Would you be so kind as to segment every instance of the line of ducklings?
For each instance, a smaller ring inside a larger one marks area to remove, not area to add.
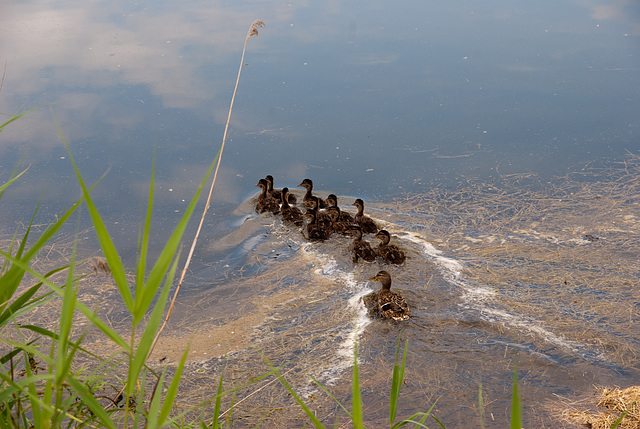
[[[374,221],[364,214],[364,201],[358,197],[352,205],[358,209],[355,215],[339,209],[336,195],[330,194],[325,200],[313,195],[313,181],[305,178],[298,186],[307,189],[303,198],[303,203],[307,208],[305,214],[296,206],[298,198],[285,187],[280,190],[274,188],[274,178],[270,175],[260,180],[256,186],[262,188],[255,208],[258,213],[270,212],[281,215],[284,221],[302,227],[302,231],[308,240],[319,241],[328,239],[333,233],[349,234],[354,236],[351,248],[354,263],[361,259],[371,263],[379,257],[387,263],[399,265],[405,262],[406,253],[394,244],[389,244],[391,237],[387,230],[380,230]],[[383,270],[368,281],[378,281],[382,284],[381,290],[364,298],[367,308],[374,308],[382,317],[397,320],[407,320],[411,314],[405,299],[400,294],[390,291],[391,275]],[[364,233],[377,235],[373,237],[382,241],[375,249],[363,237]],[[303,226],[305,218],[308,222]]]

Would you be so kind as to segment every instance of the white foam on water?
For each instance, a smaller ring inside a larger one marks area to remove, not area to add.
[[[565,339],[543,328],[541,322],[528,318],[524,318],[493,307],[489,303],[497,298],[498,294],[488,286],[469,284],[462,276],[463,264],[455,259],[442,256],[442,252],[437,249],[422,236],[418,233],[402,231],[399,236],[422,247],[424,253],[435,265],[439,267],[445,280],[459,287],[463,290],[462,298],[465,302],[464,306],[479,313],[480,317],[487,321],[500,323],[529,333],[549,343],[584,357],[603,361],[607,359],[601,352],[594,352],[589,346]]]
[[[239,216],[234,220],[230,222],[230,226],[236,229],[242,226],[248,219],[253,218],[257,215],[254,213],[248,213],[241,216]]]
[[[482,308],[482,314],[491,321],[499,321],[504,324],[507,324],[541,338],[546,342],[565,349],[580,355],[584,354],[585,347],[576,342],[565,339],[543,328],[534,320],[529,320],[515,316],[504,311],[486,307]]]
[[[258,246],[263,239],[263,237],[259,236],[254,236],[247,239],[241,244],[241,248],[243,252],[243,253],[247,253],[251,251]]]
[[[464,281],[462,276],[463,266],[461,262],[454,259],[443,256],[441,251],[437,249],[422,236],[414,232],[404,231],[398,235],[422,248],[423,252],[435,265],[439,267],[444,278],[450,282],[458,286],[464,291],[463,298],[469,301],[484,301],[488,298],[497,295],[493,289],[479,285],[472,285]]]
[[[327,254],[318,251],[312,243],[306,243],[299,247],[304,256],[315,261],[319,266],[313,271],[318,275],[332,282],[343,285],[347,290],[354,294],[347,301],[345,312],[350,315],[350,323],[340,331],[339,335],[342,339],[336,350],[335,359],[328,363],[328,367],[316,378],[324,384],[332,384],[338,380],[343,372],[353,366],[354,348],[368,325],[373,323],[361,298],[373,291],[366,283],[357,281],[353,272],[346,271],[340,268],[334,258]]]
[[[585,358],[605,361],[605,357],[588,346],[574,341],[567,340],[542,327],[542,323],[534,319],[513,314],[499,308],[499,294],[490,286],[476,282],[470,282],[463,276],[464,264],[460,261],[446,256],[422,235],[411,231],[397,230],[393,232],[402,240],[406,240],[416,246],[418,252],[426,256],[439,270],[444,279],[461,290],[462,307],[475,311],[480,319],[494,323],[499,323],[506,327],[528,333],[548,343]],[[354,348],[368,325],[372,322],[361,298],[374,290],[365,282],[357,281],[353,272],[341,268],[332,256],[319,250],[322,244],[295,240],[300,246],[298,250],[303,257],[313,262],[316,267],[313,272],[327,281],[337,284],[353,294],[347,301],[345,313],[349,315],[349,322],[339,329],[338,335],[341,339],[335,352],[335,358],[327,363],[316,379],[324,385],[330,385],[338,381],[344,372],[353,366]],[[310,383],[304,390],[304,395],[310,395],[317,389]]]

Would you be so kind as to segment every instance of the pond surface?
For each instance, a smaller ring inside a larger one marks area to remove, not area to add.
[[[128,266],[134,267],[139,224],[146,203],[152,160],[156,156],[155,244],[160,247],[181,215],[219,149],[248,28],[256,18],[267,23],[248,43],[218,182],[174,320],[175,327],[195,337],[191,388],[206,390],[202,371],[216,378],[220,356],[230,352],[228,364],[237,380],[245,380],[266,369],[259,352],[287,368],[297,387],[320,406],[319,414],[331,425],[335,411],[305,375],[309,373],[348,401],[353,345],[359,343],[363,393],[371,428],[381,425],[398,338],[409,340],[407,377],[401,416],[429,408],[437,398],[436,414],[450,427],[479,426],[478,391],[481,384],[486,408],[482,417],[487,427],[504,427],[508,420],[513,362],[518,362],[528,427],[560,427],[559,403],[575,401],[591,393],[594,385],[638,385],[638,276],[640,109],[640,11],[633,1],[486,2],[233,2],[69,2],[5,1],[0,18],[0,66],[6,69],[0,93],[0,111],[5,115],[38,107],[0,133],[0,172],[4,181],[19,162],[30,170],[2,196],[1,217],[9,231],[28,221],[41,197],[36,223],[47,223],[79,197],[80,191],[56,124],[60,127],[85,178],[91,184],[107,173],[92,194]],[[354,264],[348,250],[351,239],[337,235],[322,243],[308,243],[298,230],[274,215],[255,213],[256,182],[269,173],[301,197],[300,181],[311,177],[320,196],[336,193],[341,207],[353,213],[353,200],[363,198],[369,215],[391,232],[393,242],[406,250],[409,259],[399,268],[378,262]],[[359,298],[380,285],[366,281],[385,268],[412,308],[413,319],[402,325],[369,318]],[[251,425],[268,412],[275,425],[299,416],[299,408],[281,405],[282,413],[267,411],[270,400],[288,401],[272,390],[238,413]],[[77,220],[85,229],[88,215]]]

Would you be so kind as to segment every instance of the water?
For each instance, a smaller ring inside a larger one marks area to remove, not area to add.
[[[89,5],[71,0],[60,4],[8,2],[0,18],[0,60],[7,60],[0,98],[0,113],[41,107],[3,129],[0,138],[0,169],[5,180],[21,158],[30,170],[2,197],[2,216],[8,231],[29,220],[38,199],[43,198],[35,223],[47,223],[81,194],[56,127],[57,121],[88,184],[107,173],[92,194],[128,266],[134,265],[138,227],[145,206],[153,154],[157,157],[153,245],[160,246],[183,212],[219,147],[247,28],[257,18],[267,25],[249,41],[218,184],[175,320],[180,329],[199,330],[197,364],[218,368],[210,359],[230,350],[237,372],[263,366],[258,349],[292,366],[298,388],[322,402],[303,372],[309,372],[338,391],[348,392],[352,343],[358,341],[370,421],[379,420],[398,338],[409,339],[408,372],[403,412],[425,409],[438,397],[438,412],[451,427],[478,424],[477,395],[480,382],[490,403],[485,423],[503,427],[510,396],[512,363],[517,356],[530,426],[559,426],[547,403],[590,393],[594,384],[638,385],[636,320],[637,218],[638,88],[640,17],[636,4],[623,2],[447,3],[330,2],[321,4],[258,2],[102,3]],[[369,320],[358,298],[377,286],[367,281],[381,266],[351,263],[346,237],[310,244],[275,217],[256,215],[251,208],[258,178],[273,174],[277,187],[297,185],[305,177],[312,178],[320,195],[337,194],[344,208],[360,196],[367,204],[367,212],[385,225],[410,256],[405,266],[387,268],[413,308],[414,317],[404,325]],[[77,221],[85,228],[86,214]]]

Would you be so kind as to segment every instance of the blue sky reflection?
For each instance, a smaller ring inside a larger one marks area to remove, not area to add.
[[[173,201],[187,198],[219,146],[246,30],[256,18],[267,22],[259,36],[250,41],[232,122],[219,198],[237,203],[253,192],[256,179],[270,173],[283,184],[294,185],[311,175],[320,187],[341,194],[381,198],[400,192],[420,191],[420,185],[451,183],[461,176],[491,177],[497,170],[552,175],[597,157],[615,157],[638,148],[638,91],[640,16],[637,4],[631,1],[453,2],[273,2],[85,2],[6,1],[0,16],[0,60],[7,60],[7,73],[0,96],[0,112],[8,113],[52,103],[54,107],[37,110],[3,131],[0,141],[4,170],[11,169],[23,152],[34,166],[33,183],[21,183],[16,189],[39,195],[43,186],[59,182],[74,186],[50,109],[56,117],[91,181],[112,168],[103,186],[118,190],[119,199],[138,201],[140,195],[132,190],[145,189],[152,151],[158,148],[159,180],[169,189],[185,188]],[[62,186],[46,193],[67,203],[73,195]]]

